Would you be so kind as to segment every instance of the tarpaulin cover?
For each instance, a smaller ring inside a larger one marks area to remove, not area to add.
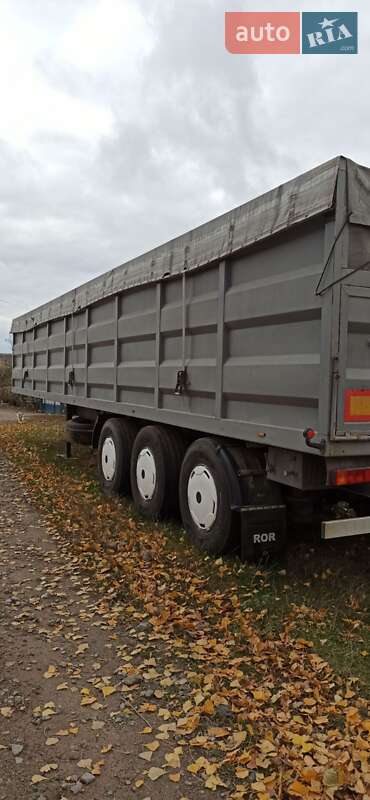
[[[370,225],[370,170],[339,156],[244,204],[152,250],[125,263],[36,309],[15,319],[12,326],[12,332],[22,331],[49,320],[59,318],[85,308],[94,303],[131,287],[150,282],[188,270],[194,270],[219,259],[236,253],[244,248],[330,209],[334,205],[337,176],[340,166],[347,166],[348,183],[347,188],[348,207],[352,210],[351,222]]]

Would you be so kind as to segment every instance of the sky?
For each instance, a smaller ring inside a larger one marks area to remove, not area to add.
[[[0,351],[10,349],[8,338],[12,318],[167,240],[255,196],[336,155],[343,154],[370,166],[368,79],[370,72],[370,3],[360,0],[355,7],[347,2],[298,2],[270,0],[264,5],[231,0],[34,0],[0,0]],[[359,12],[359,55],[297,55],[263,56],[231,55],[224,46],[224,11],[322,11],[332,15],[341,10]]]

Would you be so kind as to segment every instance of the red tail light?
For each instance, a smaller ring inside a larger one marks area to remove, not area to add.
[[[330,477],[331,477],[330,483],[339,486],[364,483],[370,482],[370,467],[366,468],[354,469],[338,469],[332,472]]]

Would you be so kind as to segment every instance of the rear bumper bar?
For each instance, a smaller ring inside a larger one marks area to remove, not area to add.
[[[323,539],[330,539],[353,536],[368,534],[370,534],[370,516],[359,517],[322,522],[321,531],[321,535]]]

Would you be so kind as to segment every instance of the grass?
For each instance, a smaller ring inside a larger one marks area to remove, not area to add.
[[[361,693],[370,697],[370,567],[369,563],[370,545],[369,537],[360,537],[353,540],[338,540],[331,543],[320,541],[318,532],[296,530],[291,532],[286,552],[277,560],[257,564],[243,563],[235,556],[222,560],[215,560],[195,551],[187,542],[179,523],[172,521],[154,524],[165,535],[168,554],[176,553],[189,564],[189,573],[196,572],[206,582],[207,590],[216,593],[232,584],[240,599],[242,607],[248,613],[252,610],[254,620],[264,637],[277,637],[285,630],[294,639],[301,638],[312,642],[315,650],[322,658],[330,663],[337,674],[358,679]],[[95,454],[83,447],[73,447],[73,460],[67,461],[63,456],[63,422],[56,418],[44,419],[22,426],[12,427],[11,437],[20,444],[19,448],[9,447],[10,456],[23,470],[32,466],[33,455],[56,470],[62,481],[64,473],[83,481],[84,490],[94,502],[109,503],[102,496],[96,479]],[[122,505],[126,513],[144,531],[153,530],[153,525],[140,518],[128,500],[122,499]],[[9,426],[1,441],[6,453],[10,435]],[[84,516],[84,505],[81,501],[81,516]]]

